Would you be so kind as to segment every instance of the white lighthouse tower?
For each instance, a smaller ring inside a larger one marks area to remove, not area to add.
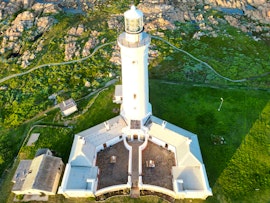
[[[128,124],[128,129],[141,129],[145,123],[152,113],[152,108],[149,102],[148,68],[148,48],[150,44],[150,37],[147,33],[143,32],[143,13],[135,8],[135,6],[131,6],[131,9],[124,13],[125,23],[125,32],[121,34],[118,38],[118,43],[120,47],[121,51],[122,77],[122,99],[121,114],[124,118]]]

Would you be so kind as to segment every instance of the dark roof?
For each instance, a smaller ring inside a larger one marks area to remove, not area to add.
[[[49,192],[53,192],[53,188],[55,180],[57,173],[61,173],[63,163],[62,162],[61,158],[51,156],[47,155],[42,155],[33,159],[32,163],[29,169],[29,172],[22,187],[23,192],[25,190],[33,189],[45,191]]]
[[[47,191],[52,191],[53,189],[54,184],[56,175],[60,172],[60,174],[62,169],[61,165],[63,165],[61,158],[50,156],[44,156],[43,161],[42,161],[40,166],[39,171],[35,179],[35,181],[32,187],[35,189]]]
[[[36,151],[35,157],[37,157],[44,154],[51,155],[52,155],[52,152],[47,148],[41,148],[39,149],[38,149],[37,153]]]
[[[15,183],[12,189],[12,191],[17,191],[21,190],[26,177],[29,171],[30,165],[31,167],[32,160],[21,160],[17,168],[13,178],[12,181],[13,182]]]

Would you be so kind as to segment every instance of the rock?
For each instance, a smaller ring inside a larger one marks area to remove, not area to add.
[[[198,14],[200,15],[196,16],[196,20],[199,21],[203,21],[204,19],[204,18],[202,14]]]
[[[69,30],[67,34],[68,34],[65,39],[65,61],[72,60],[74,56],[80,57],[80,48],[77,44],[77,41],[79,37],[83,34],[84,30],[85,30],[83,25],[82,24],[77,27],[73,27]],[[83,53],[83,54],[87,54],[84,50]]]
[[[46,17],[42,17],[38,18],[36,23],[37,27],[38,33],[42,33],[48,30],[49,30],[50,27],[55,23],[55,19],[53,17],[47,16]]]
[[[107,23],[110,30],[111,29],[115,29],[119,32],[124,30],[123,16],[121,15],[113,15],[108,21]]]
[[[22,54],[21,60],[22,60],[21,66],[24,68],[27,67],[30,63],[29,61],[33,60],[35,57],[35,55],[28,50],[26,51]]]
[[[84,86],[89,88],[91,85],[92,84],[88,81],[86,81]]]
[[[239,26],[239,22],[238,19],[235,18],[235,17],[227,15],[224,16],[224,17],[230,25],[234,27],[238,27]]]
[[[114,64],[117,65],[121,65],[120,50],[120,49],[118,45],[115,45],[113,48],[114,52],[113,50],[112,56],[109,61]]]
[[[2,1],[0,5],[0,20],[4,19],[5,18],[14,14],[20,10],[21,8],[20,4],[14,3],[10,3],[12,2],[7,3]]]
[[[34,24],[35,17],[33,13],[29,11],[25,11],[17,15],[16,19],[11,23],[15,26],[20,25],[21,25],[26,29],[27,29],[31,28]]]
[[[97,31],[92,31],[90,35],[89,39],[85,44],[82,52],[82,56],[85,56],[83,57],[90,55],[90,49],[91,49],[97,46],[100,42],[98,38],[99,34]]]
[[[40,13],[49,14],[54,14],[59,13],[62,9],[57,5],[59,4],[49,3],[35,3],[32,7],[33,10],[37,13],[42,14]]]
[[[218,25],[218,21],[212,16],[209,16],[208,19],[209,20],[211,24],[216,25]]]
[[[43,48],[43,44],[44,40],[40,40],[38,44],[36,49],[36,53],[40,52]]]
[[[81,36],[84,31],[84,26],[83,25],[79,25],[77,28],[73,27],[68,31],[68,35],[73,36],[77,36],[75,37]]]
[[[81,36],[84,31],[84,26],[81,24],[80,24],[77,29],[76,32],[76,36]]]

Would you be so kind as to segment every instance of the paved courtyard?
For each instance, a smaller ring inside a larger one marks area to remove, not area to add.
[[[116,144],[101,151],[97,154],[97,164],[96,164],[99,168],[100,172],[99,176],[98,189],[101,189],[110,186],[122,184],[126,184],[128,180],[128,166],[129,152],[125,147],[123,142],[120,142]]]
[[[174,165],[175,167],[175,158],[174,153],[167,150],[149,141],[147,147],[143,150],[142,157],[142,170],[143,174],[142,178],[144,184],[149,184],[158,186],[173,190],[172,179],[171,170]],[[150,167],[150,160],[152,160],[154,164],[154,167]]]

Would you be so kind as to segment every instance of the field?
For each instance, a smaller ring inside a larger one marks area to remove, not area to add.
[[[270,183],[269,164],[269,134],[270,94],[264,91],[244,90],[235,89],[231,90],[218,88],[201,87],[179,84],[170,84],[157,80],[150,80],[150,99],[153,106],[153,114],[184,128],[198,134],[200,144],[210,183],[214,193],[213,197],[208,198],[206,202],[242,202],[244,197],[246,202],[263,202],[270,198],[269,193],[267,193]],[[111,103],[113,88],[110,88],[99,95],[90,109],[83,117],[79,117],[73,125],[79,127],[72,130],[64,128],[35,128],[32,132],[41,132],[41,137],[34,149],[38,147],[49,147],[60,154],[66,162],[67,158],[62,155],[68,155],[72,139],[72,133],[82,130],[79,123],[89,121],[89,126],[100,122],[104,119],[114,116],[113,110],[116,106]],[[213,136],[221,136],[225,139],[226,144],[214,143]],[[217,110],[220,104],[220,96],[225,100],[220,111]],[[33,152],[25,147],[24,147],[21,152]],[[41,122],[49,124],[45,119]],[[65,152],[60,153],[65,147]],[[81,105],[87,105],[86,101]],[[156,202],[161,201],[157,197]],[[52,115],[57,116],[57,112]],[[25,153],[20,153],[25,157]],[[28,154],[31,159],[31,153]],[[127,197],[125,201],[129,202]],[[55,198],[50,201],[54,202]],[[88,102],[91,102],[92,97]]]

